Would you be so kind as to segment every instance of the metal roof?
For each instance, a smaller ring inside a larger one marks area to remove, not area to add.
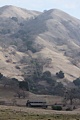
[[[46,101],[42,99],[33,99],[31,100],[27,100],[27,102],[34,103],[46,103]]]
[[[42,103],[30,103],[30,105],[35,106],[42,106],[46,104]]]

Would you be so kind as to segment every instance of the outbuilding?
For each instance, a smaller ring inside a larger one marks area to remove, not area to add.
[[[36,107],[47,108],[47,105],[45,100],[27,100],[26,106],[29,107]]]

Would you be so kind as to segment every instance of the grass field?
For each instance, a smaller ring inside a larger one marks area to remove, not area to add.
[[[0,110],[0,120],[80,120],[80,115],[78,114],[74,115],[70,115],[66,114],[67,115],[63,114],[65,115],[59,114],[50,114],[52,115],[48,114],[44,115],[45,114],[40,115],[42,114],[30,114],[27,112],[18,111],[7,109],[5,110]]]
[[[13,103],[13,98],[15,97],[13,97],[15,93],[12,89],[8,88],[0,88],[0,101],[5,101],[6,105],[5,103],[5,105],[0,105],[0,120],[80,120],[80,109],[77,111],[56,111],[49,109],[51,108],[47,109],[29,108],[25,106],[26,104],[27,99],[42,98],[46,100],[48,104],[54,104],[55,102],[60,103],[61,103],[62,99],[62,98],[57,96],[41,95],[36,95],[31,93],[29,94],[29,98],[24,98],[26,99],[20,98],[22,99],[15,98],[17,102],[18,105],[25,105],[21,107],[19,106],[11,106],[7,105],[7,103]]]

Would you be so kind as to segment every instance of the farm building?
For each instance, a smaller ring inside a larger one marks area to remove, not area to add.
[[[27,100],[26,106],[29,107],[36,107],[47,108],[47,105],[45,100]]]

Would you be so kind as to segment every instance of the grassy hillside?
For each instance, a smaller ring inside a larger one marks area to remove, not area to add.
[[[54,91],[58,85],[57,81],[63,83],[67,85],[69,82],[67,81],[72,81],[79,77],[80,75],[80,41],[79,37],[80,33],[80,20],[77,19],[60,10],[54,9],[49,10],[41,13],[41,12],[27,10],[13,6],[4,6],[0,8],[0,72],[5,76],[8,78],[16,78],[20,81],[25,80],[29,82],[31,92],[34,91],[34,92],[38,91],[39,94],[41,91],[45,94],[49,93],[49,91],[54,94]],[[49,71],[51,73],[51,77],[49,77],[45,79],[42,77],[45,71]],[[57,71],[58,72],[61,71],[64,73],[64,77],[65,78],[61,79],[56,76]]]

